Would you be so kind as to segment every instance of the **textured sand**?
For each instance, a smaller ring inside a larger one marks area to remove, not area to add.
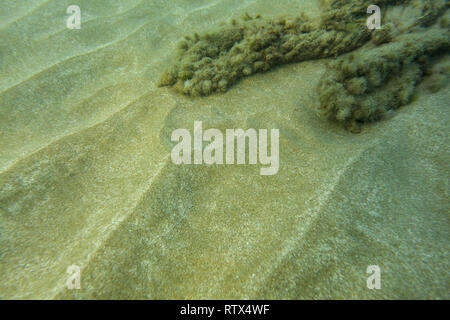
[[[0,262],[0,297],[4,299],[21,298],[296,298],[450,298],[449,281],[449,111],[450,91],[448,86],[431,95],[426,82],[417,89],[417,98],[388,119],[367,126],[357,136],[316,116],[314,88],[325,69],[323,61],[311,61],[285,66],[242,80],[226,93],[193,99],[155,86],[158,76],[170,60],[174,47],[186,32],[205,29],[247,11],[271,15],[306,10],[312,17],[319,12],[314,1],[229,0],[203,1],[172,0],[124,1],[77,1],[83,16],[82,30],[67,30],[65,10],[72,1],[10,1],[3,2],[0,17]],[[172,130],[193,127],[194,120],[202,120],[205,128],[278,128],[280,132],[280,170],[276,176],[259,176],[259,166],[175,166],[170,159]],[[368,265],[379,265],[382,273],[382,290],[368,290],[366,284]],[[66,290],[67,267],[73,264],[81,266],[81,290]]]

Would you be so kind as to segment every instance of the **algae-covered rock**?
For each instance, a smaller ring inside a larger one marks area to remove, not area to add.
[[[336,57],[343,53],[356,49],[370,39],[370,32],[365,25],[364,17],[369,1],[361,1],[357,3],[352,1],[337,1],[326,5],[327,9],[318,23],[310,20],[303,14],[296,17],[281,17],[270,19],[259,16],[252,17],[247,13],[243,15],[241,21],[232,20],[231,23],[215,30],[186,37],[178,46],[178,53],[173,66],[161,75],[158,86],[174,86],[177,90],[190,95],[207,95],[216,91],[225,91],[240,78],[259,72],[267,71],[277,65],[319,58]]]
[[[232,20],[230,24],[202,34],[195,33],[179,43],[177,56],[174,65],[160,76],[158,86],[173,86],[182,93],[195,96],[208,95],[214,92],[224,92],[240,78],[268,70],[277,65],[313,59],[336,57],[354,50],[358,51],[333,62],[319,86],[320,107],[328,117],[344,123],[353,131],[359,131],[359,123],[379,119],[387,111],[408,103],[416,85],[423,77],[425,57],[448,47],[448,25],[447,4],[445,0],[381,0],[376,3],[386,12],[386,23],[379,29],[369,30],[366,25],[367,11],[372,1],[324,0],[319,3],[323,10],[319,22],[312,22],[303,14],[297,17],[280,17],[272,19],[244,14],[241,21]],[[422,27],[437,26],[427,31]]]
[[[441,27],[442,23],[437,18],[436,12],[443,13],[442,8],[446,5],[442,3],[438,9],[435,4],[424,11],[424,16],[433,16],[435,20],[435,26],[425,29],[419,27],[415,32],[403,33],[388,41],[385,37],[395,28],[391,23],[381,34],[380,39],[374,41],[377,47],[367,46],[341,57],[330,64],[318,87],[320,108],[325,115],[332,119],[342,123],[352,131],[358,132],[361,123],[380,119],[387,111],[395,109],[408,103],[413,95],[415,87],[423,78],[429,58],[430,56],[444,52],[450,47],[449,30]],[[431,22],[427,18],[425,23]]]
[[[321,2],[323,10],[319,23],[310,21],[303,13],[296,17],[262,18],[259,14],[254,17],[245,12],[240,21],[232,20],[230,24],[201,34],[195,33],[178,44],[178,52],[173,66],[161,75],[158,86],[174,86],[177,90],[189,95],[207,95],[217,91],[224,92],[240,78],[268,70],[277,65],[319,58],[335,57],[358,48],[372,37],[374,43],[379,45],[390,41],[392,37],[392,26],[388,25],[380,30],[371,31],[366,27],[367,7],[371,5],[371,1],[334,0]],[[414,6],[421,8],[422,15],[419,23],[428,23],[442,13],[444,6],[440,0],[438,4],[427,1],[412,1]],[[376,3],[383,8],[389,5],[410,4],[411,0],[383,0]]]

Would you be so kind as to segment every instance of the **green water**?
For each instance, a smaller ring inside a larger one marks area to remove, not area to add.
[[[327,72],[326,62],[335,58],[290,63],[241,79],[224,93],[192,98],[169,88],[158,88],[157,83],[162,72],[172,63],[177,43],[187,34],[209,30],[246,12],[269,17],[306,12],[311,19],[318,19],[324,1],[252,0],[141,0],[75,1],[81,11],[81,29],[68,29],[66,8],[74,1],[7,1],[2,1],[0,17],[0,298],[5,299],[368,299],[449,299],[449,166],[448,55],[443,53],[433,58],[430,70],[435,70],[415,87],[413,101],[379,121],[367,124],[358,135],[318,115],[316,89],[322,75]],[[260,175],[261,165],[175,165],[171,160],[171,132],[182,127],[193,131],[194,121],[202,121],[204,129],[279,129],[279,171],[271,176]],[[369,289],[367,267],[376,264],[381,272],[381,289]],[[68,289],[68,266],[80,266],[80,289]]]

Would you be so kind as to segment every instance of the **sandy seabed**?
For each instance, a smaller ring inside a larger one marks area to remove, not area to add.
[[[360,134],[353,134],[317,116],[315,88],[326,67],[324,59],[286,65],[243,79],[225,93],[193,98],[156,86],[159,75],[169,63],[176,44],[186,33],[207,29],[246,11],[267,16],[304,11],[314,18],[320,11],[315,1],[230,0],[202,1],[173,0],[77,1],[82,13],[81,30],[66,29],[66,9],[73,1],[10,1],[1,2],[0,20],[0,299],[59,299],[63,298],[148,299],[449,299],[449,127],[449,86],[432,93],[426,80],[416,88],[416,98],[389,117],[366,126]],[[192,128],[195,121],[202,121],[205,128],[256,128],[279,129],[280,168],[275,176],[260,176],[260,165],[174,165],[171,160],[171,133],[178,128]],[[81,267],[81,290],[67,290],[67,268],[73,264]],[[381,269],[381,290],[368,290],[366,269],[375,264]]]

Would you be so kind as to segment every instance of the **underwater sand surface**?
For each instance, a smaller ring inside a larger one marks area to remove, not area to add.
[[[193,98],[156,85],[159,75],[169,63],[177,42],[187,33],[205,30],[246,11],[267,16],[304,11],[313,17],[320,13],[315,1],[223,0],[77,1],[82,13],[81,30],[67,30],[65,10],[73,1],[3,1],[0,22],[0,299],[94,298],[176,299],[384,299],[449,299],[449,136],[448,85],[432,94],[425,82],[417,88],[415,100],[384,120],[365,126],[361,134],[348,133],[340,126],[320,119],[314,109],[315,88],[325,69],[325,60],[289,64],[243,79],[225,93]],[[170,159],[172,131],[181,127],[192,130],[194,121],[202,121],[204,129],[253,128],[280,129],[280,169],[275,176],[260,176],[260,165],[174,165]],[[81,290],[68,290],[66,270],[72,263],[81,267]],[[366,269],[371,264],[381,268],[382,289],[368,290]]]

